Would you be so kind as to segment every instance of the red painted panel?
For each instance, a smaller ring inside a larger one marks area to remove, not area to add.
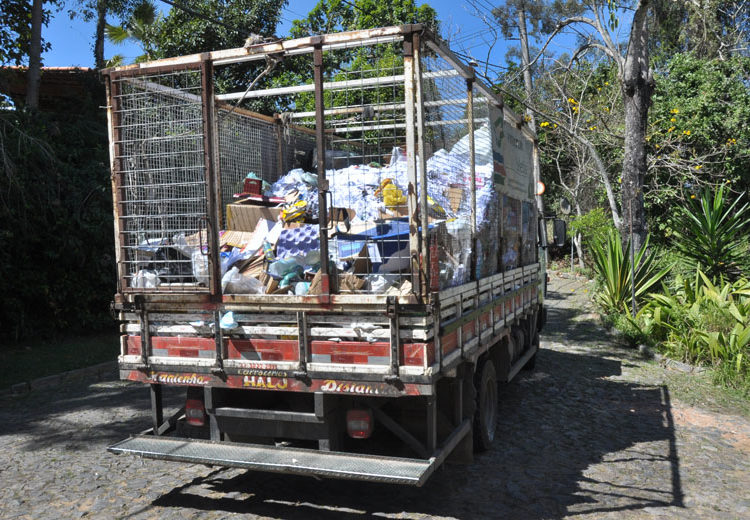
[[[481,315],[479,320],[480,322],[480,332],[492,327],[492,321],[491,316],[489,312],[488,312]]]
[[[299,360],[299,346],[297,340],[240,339],[226,339],[228,359],[243,359],[242,352],[257,354],[261,361],[295,361]]]
[[[459,332],[455,331],[446,335],[441,338],[441,346],[443,355],[450,353],[458,347],[458,333]]]
[[[463,341],[465,342],[475,337],[475,323],[472,321],[462,327],[463,335]]]
[[[311,342],[311,351],[313,354],[328,355],[349,355],[382,356],[386,357],[390,355],[390,343],[386,342],[348,341],[342,341],[338,342],[334,341],[316,340]]]
[[[200,351],[215,351],[215,340],[211,338],[187,337],[157,336],[151,337],[152,349],[163,349],[168,351],[168,356],[173,357],[198,357]],[[127,336],[127,353],[130,355],[141,355],[141,336]]]
[[[434,343],[407,343],[403,345],[402,354],[403,360],[403,364],[409,366],[425,366],[425,352],[427,349],[428,355],[428,359],[430,350],[434,361]],[[427,365],[431,364],[432,360],[427,362]]]

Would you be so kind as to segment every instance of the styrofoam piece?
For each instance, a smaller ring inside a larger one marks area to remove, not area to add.
[[[303,225],[297,228],[283,229],[276,244],[276,258],[283,259],[292,256],[304,256],[311,251],[320,250],[319,230],[318,225]]]

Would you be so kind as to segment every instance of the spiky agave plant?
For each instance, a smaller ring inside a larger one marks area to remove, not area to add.
[[[592,244],[591,250],[597,274],[601,282],[601,286],[595,297],[598,303],[608,312],[627,312],[632,303],[633,283],[635,287],[635,294],[636,302],[640,302],[645,296],[671,269],[672,265],[660,269],[656,262],[656,252],[648,249],[649,237],[647,237],[641,248],[634,254],[635,273],[632,277],[630,257],[626,253],[630,248],[629,242],[624,247],[618,230],[611,230],[604,241]]]
[[[705,190],[699,199],[688,207],[680,210],[674,231],[674,245],[684,259],[686,266],[692,271],[698,268],[716,283],[722,277],[731,281],[737,280],[748,267],[748,233],[750,229],[750,206],[747,202],[740,206],[741,196],[730,202],[723,185],[713,192]]]

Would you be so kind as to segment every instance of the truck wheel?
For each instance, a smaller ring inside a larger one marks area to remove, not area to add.
[[[491,446],[494,440],[497,423],[498,405],[498,394],[495,367],[492,360],[488,360],[483,364],[477,384],[477,407],[474,418],[473,430],[474,438],[474,446],[476,451],[487,451]]]

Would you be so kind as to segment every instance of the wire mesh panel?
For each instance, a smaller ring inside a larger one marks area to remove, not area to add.
[[[159,74],[132,76],[114,76],[113,81],[113,119],[115,140],[115,156],[119,178],[119,189],[116,195],[120,220],[121,270],[124,274],[124,289],[139,291],[169,290],[196,291],[207,290],[208,274],[206,227],[207,210],[201,73],[194,70],[180,70]]]
[[[328,82],[325,89],[325,124],[330,136],[326,161],[326,176],[330,184],[332,208],[342,208],[353,216],[353,222],[339,227],[332,240],[330,249],[341,276],[340,292],[361,292],[407,294],[412,291],[411,282],[408,212],[406,196],[407,190],[405,83],[402,42],[364,46],[354,45],[324,54],[324,63],[330,64],[325,71]]]
[[[238,108],[229,115],[223,108],[218,111],[220,170],[224,203],[249,172],[253,172],[264,182],[258,197],[243,194],[242,209],[232,204],[231,213],[243,212],[253,215],[240,230],[262,238],[256,242],[251,235],[237,237],[235,256],[256,251],[259,243],[266,248],[254,271],[266,294],[304,294],[315,289],[315,277],[321,266],[320,250],[321,232],[327,236],[331,271],[337,276],[339,293],[411,293],[408,212],[407,208],[406,115],[402,41],[385,43],[371,40],[364,47],[359,41],[323,53],[323,92],[325,120],[325,155],[319,158],[317,149],[315,88],[312,74],[300,73],[293,85],[249,91],[242,98],[274,109],[274,117],[247,114]],[[328,222],[320,222],[318,174],[319,163],[324,167],[328,190],[326,202]],[[286,65],[296,71],[312,71],[312,56],[294,56]],[[236,217],[226,221],[230,231],[239,230]],[[280,79],[268,80],[268,85],[279,85]],[[236,95],[229,94],[218,99],[237,99]]]
[[[502,240],[501,216],[502,208],[502,198],[494,181],[495,162],[496,156],[493,152],[492,140],[493,136],[497,137],[497,133],[492,128],[492,122],[490,118],[489,101],[475,86],[473,90],[474,96],[474,125],[476,190],[477,254],[476,274],[477,278],[487,277],[500,271],[501,260],[500,247]]]
[[[496,234],[481,237],[476,246],[486,253],[475,254],[472,239],[475,215],[473,203],[468,108],[467,82],[443,57],[427,54],[422,59],[422,77],[425,153],[429,216],[435,223],[435,228],[431,230],[431,239],[438,244],[439,286],[443,288],[459,285],[492,270],[492,260]],[[486,98],[476,95],[474,102],[475,180],[477,192],[476,226],[485,231],[493,217],[493,210],[496,206],[496,197],[490,181],[492,163]]]

